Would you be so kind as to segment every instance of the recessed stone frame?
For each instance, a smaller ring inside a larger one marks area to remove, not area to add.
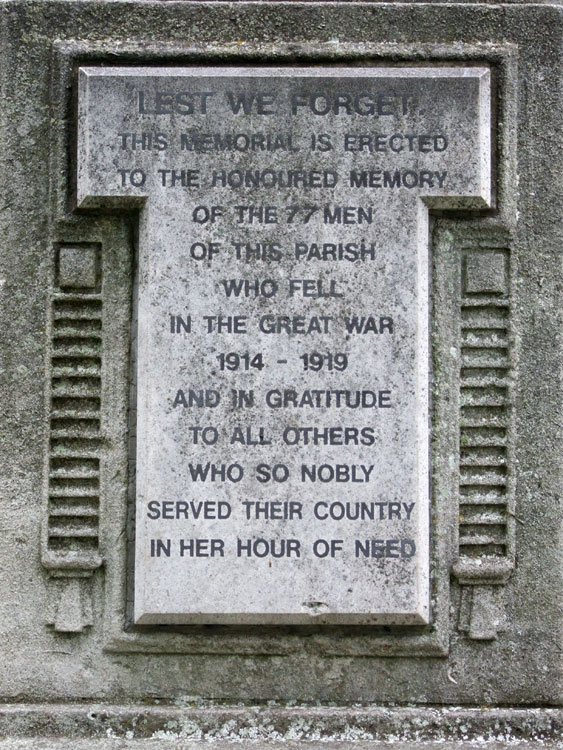
[[[52,58],[53,81],[52,102],[52,205],[53,221],[75,227],[78,217],[82,234],[107,235],[111,250],[104,249],[104,284],[102,290],[104,317],[112,326],[103,334],[104,362],[102,412],[102,432],[105,446],[100,464],[101,552],[104,562],[103,611],[101,615],[106,650],[121,652],[260,654],[286,654],[307,650],[327,655],[446,656],[449,648],[451,566],[457,557],[459,476],[448,470],[449,459],[459,460],[459,416],[460,370],[449,358],[459,347],[462,252],[477,227],[506,232],[514,220],[515,132],[508,127],[510,103],[515,102],[515,55],[512,47],[428,46],[419,47],[341,43],[337,45],[262,45],[254,51],[251,46],[224,45],[205,51],[200,48],[160,46],[156,43],[119,46],[119,54],[112,40],[102,44],[67,40],[55,43]],[[495,188],[499,207],[480,216],[460,215],[459,221],[435,217],[432,246],[433,301],[432,336],[433,343],[432,534],[431,561],[432,623],[425,627],[284,627],[182,626],[135,627],[130,624],[128,601],[131,597],[132,567],[127,537],[134,533],[128,520],[127,486],[133,472],[128,433],[130,328],[132,317],[134,251],[131,228],[135,215],[109,214],[103,217],[85,212],[72,218],[73,90],[73,78],[79,65],[107,64],[111,53],[111,64],[255,64],[367,64],[490,64],[495,86],[502,90],[503,112],[497,112],[495,131],[503,134],[495,144]],[[124,242],[120,249],[112,245],[120,232]],[[455,248],[444,235],[456,236]]]

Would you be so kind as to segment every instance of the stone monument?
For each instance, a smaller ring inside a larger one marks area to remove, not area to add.
[[[15,0],[2,4],[2,187],[3,463],[0,621],[4,631],[0,747],[131,747],[241,742],[269,746],[329,746],[474,747],[558,747],[562,718],[560,445],[561,381],[561,6],[525,4],[99,2],[95,0]]]

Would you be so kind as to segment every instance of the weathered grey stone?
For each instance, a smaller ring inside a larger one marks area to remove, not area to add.
[[[252,703],[272,700],[332,703],[350,726],[368,731],[359,702],[381,713],[368,742],[468,742],[560,744],[561,720],[561,531],[561,223],[561,5],[549,3],[298,3],[100,2],[96,0],[16,0],[0,3],[0,200],[1,396],[0,695],[13,719],[2,724],[2,743],[108,743],[107,722],[120,742],[160,742],[153,734],[179,718],[169,704],[194,705],[190,726],[215,732],[234,718],[227,711],[210,727],[201,697],[240,705],[242,728],[254,726]],[[76,103],[78,68],[128,66],[285,67],[489,67],[492,73],[492,207],[458,211],[429,206],[431,401],[430,589],[431,621],[425,625],[324,624],[312,618],[308,625],[137,625],[133,615],[134,555],[135,396],[131,397],[130,364],[136,338],[132,305],[141,202],[76,209]],[[400,732],[406,717],[388,706],[415,704],[420,722],[436,720],[434,705],[442,705],[440,731],[420,738]],[[81,720],[68,704],[80,700],[85,718],[101,701],[111,719]],[[69,286],[60,285],[60,248],[88,250],[62,269]],[[296,706],[273,724],[281,730],[300,718]],[[343,728],[329,720],[325,738],[334,742]],[[141,720],[148,731],[126,739]],[[467,736],[467,711],[477,718]],[[90,247],[99,253],[94,277]],[[504,734],[520,715],[517,732]],[[192,741],[176,734],[170,744]]]
[[[487,207],[490,199],[490,73],[488,68],[434,68],[213,68],[80,68],[78,97],[78,206],[97,206],[126,198],[146,201],[140,220],[137,373],[137,494],[135,619],[139,624],[185,622],[306,623],[310,621],[405,624],[429,621],[428,468],[428,207]]]
[[[411,750],[441,746],[458,750],[480,746],[500,750],[506,747],[521,747],[523,739],[529,747],[554,747],[561,735],[561,712],[553,709],[476,709],[455,707],[427,709],[372,706],[308,706],[295,703],[285,706],[272,702],[265,706],[221,706],[192,697],[175,705],[121,706],[93,703],[86,707],[74,704],[63,706],[14,706],[0,710],[0,729],[11,736],[13,742],[24,741],[32,734],[43,739],[47,747],[58,747],[59,737],[65,742],[74,741],[79,748],[84,741],[97,742],[104,748],[121,742],[126,747],[173,743],[174,747],[191,748],[193,744],[221,747],[241,743],[259,747],[329,747],[404,747]]]
[[[56,283],[60,288],[78,290],[82,289],[95,290],[98,281],[99,251],[97,247],[75,247],[61,246],[58,251]]]
[[[176,750],[200,750],[204,748],[213,748],[213,750],[229,750],[242,744],[260,750],[264,748],[271,750],[317,750],[319,746],[318,741],[287,741],[277,742],[254,740],[208,742],[178,740],[173,733],[164,733],[157,740],[136,740],[112,738],[80,741],[75,740],[34,738],[25,740],[0,740],[0,750],[160,750],[167,747],[172,747]],[[485,744],[481,741],[455,743],[445,742],[405,742],[400,743],[401,750],[553,750],[560,746],[549,741],[540,740],[529,742],[494,742]],[[352,740],[343,742],[323,742],[323,750],[371,750],[375,747],[379,750],[396,750],[398,743],[378,743],[374,745],[373,741]]]

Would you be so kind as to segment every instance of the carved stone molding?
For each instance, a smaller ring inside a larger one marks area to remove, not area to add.
[[[472,639],[485,640],[495,639],[503,627],[502,589],[514,566],[514,489],[511,469],[512,439],[512,395],[513,356],[510,297],[510,250],[506,247],[471,246],[462,251],[462,290],[460,304],[461,330],[459,492],[459,523],[458,556],[453,569],[462,587],[458,628]]]
[[[495,515],[487,517],[488,504],[461,502],[460,544],[449,531],[457,524],[456,494],[472,476],[469,467],[460,463],[461,482],[446,460],[450,447],[455,445],[459,411],[455,396],[460,381],[462,398],[473,399],[471,378],[465,379],[465,368],[449,367],[448,353],[458,347],[457,314],[465,318],[461,328],[472,328],[470,316],[493,308],[500,317],[505,309],[510,314],[507,294],[464,289],[461,307],[457,306],[455,280],[458,254],[439,249],[434,283],[453,295],[434,295],[436,327],[440,329],[435,341],[437,361],[443,364],[444,380],[434,394],[433,408],[440,416],[441,429],[432,448],[438,457],[433,470],[432,551],[432,625],[399,633],[385,629],[324,632],[315,628],[305,640],[299,630],[283,629],[241,631],[236,628],[133,628],[128,617],[134,568],[127,549],[127,473],[131,479],[135,467],[127,443],[134,440],[126,414],[134,405],[129,393],[128,365],[131,342],[130,290],[133,264],[123,216],[81,213],[76,224],[69,220],[72,201],[72,137],[72,72],[78,64],[105,64],[108,59],[117,63],[171,61],[179,65],[208,58],[210,54],[238,63],[253,59],[240,47],[216,50],[154,44],[124,45],[118,52],[97,42],[68,39],[53,45],[53,99],[52,214],[69,224],[59,236],[65,243],[56,250],[97,248],[97,284],[89,289],[55,285],[53,296],[53,355],[49,361],[54,373],[55,303],[64,300],[77,306],[97,302],[100,327],[102,312],[100,250],[104,246],[104,403],[100,381],[97,386],[100,404],[97,427],[89,437],[73,431],[77,441],[57,458],[98,459],[98,483],[100,478],[101,426],[109,449],[103,455],[101,488],[88,496],[96,499],[96,514],[82,516],[79,523],[90,524],[89,537],[68,536],[65,550],[46,531],[55,520],[50,499],[46,516],[42,561],[50,572],[52,586],[61,591],[57,611],[48,615],[55,628],[75,633],[88,625],[91,575],[103,563],[106,569],[101,611],[103,616],[104,647],[107,652],[198,654],[286,654],[305,650],[333,656],[448,656],[451,564],[464,592],[458,628],[474,633],[491,633],[488,623],[501,623],[501,615],[490,616],[489,601],[500,602],[503,584],[512,571],[511,518],[507,511],[499,525]],[[515,96],[515,54],[510,45],[487,47],[429,45],[423,49],[403,47],[400,60],[448,61],[483,60],[494,67],[496,85],[504,92],[497,113],[499,124],[496,147],[498,155],[497,192],[502,195],[497,218],[503,226],[510,226],[515,168],[514,129],[506,114]],[[505,257],[505,282],[509,274],[508,244],[497,235],[488,244],[468,243],[472,230],[453,231],[460,241],[466,277],[468,256],[474,252],[487,263],[487,252]],[[474,535],[471,527],[505,525],[509,530],[503,554],[487,555],[479,545],[466,541]],[[390,59],[388,45],[340,46],[330,54],[335,61],[355,60],[360,55],[373,60]],[[259,52],[273,59],[293,59],[295,48],[277,45]],[[308,60],[326,60],[326,46],[301,50]],[[49,461],[63,446],[51,421]],[[465,448],[492,448],[501,456],[504,444],[462,446],[466,460]],[[99,500],[104,507],[98,522],[105,543],[103,554],[97,524]],[[510,490],[497,510],[511,507]],[[99,245],[87,244],[90,237],[100,240]],[[101,372],[101,338],[97,352]],[[67,238],[75,236],[81,240],[72,245]],[[509,412],[510,387],[504,407]],[[50,480],[45,496],[53,495]],[[461,413],[470,412],[468,400]],[[54,374],[49,399],[54,394]]]
[[[80,244],[72,245],[60,244],[55,247],[55,278],[50,310],[49,405],[50,418],[46,504],[42,550],[42,563],[56,583],[53,590],[55,605],[47,620],[59,632],[79,632],[92,623],[90,587],[82,580],[90,577],[101,564],[99,527],[101,438],[100,433],[102,336],[101,263],[101,249],[99,245]]]

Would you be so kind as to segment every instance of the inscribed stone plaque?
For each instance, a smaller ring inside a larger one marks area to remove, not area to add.
[[[141,205],[138,277],[135,617],[136,623],[424,623],[429,621],[429,301],[428,208],[483,208],[490,203],[490,71],[480,67],[372,68],[89,68],[79,72],[78,206]]]

